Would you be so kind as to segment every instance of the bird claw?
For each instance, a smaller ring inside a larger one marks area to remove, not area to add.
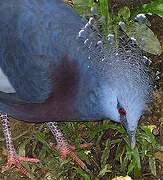
[[[21,156],[13,155],[9,155],[8,159],[7,164],[6,166],[2,167],[2,173],[10,169],[15,168],[16,168],[17,171],[21,173],[21,174],[29,177],[30,176],[27,170],[23,167],[22,162],[28,162],[37,163],[41,161],[38,159],[25,157]]]
[[[72,158],[75,163],[79,165],[82,169],[86,169],[86,165],[85,164],[76,154],[74,148],[73,149],[70,145],[69,147],[62,147],[60,150],[60,155],[62,160],[64,160],[68,158],[68,157]]]
[[[87,170],[87,167],[85,163],[77,156],[75,152],[76,148],[76,146],[74,145],[67,145],[59,147],[55,145],[52,143],[50,143],[50,145],[53,149],[57,150],[56,149],[59,151],[61,159],[64,160],[68,158],[68,157],[72,158],[74,162],[82,168],[82,169]],[[81,149],[85,149],[93,145],[92,143],[87,143],[89,144],[81,144],[80,147]]]

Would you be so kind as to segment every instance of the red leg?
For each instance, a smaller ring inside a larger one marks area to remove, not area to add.
[[[76,149],[75,146],[71,146],[64,137],[61,131],[58,127],[56,122],[51,122],[47,123],[47,125],[55,137],[57,142],[57,147],[51,143],[51,146],[56,149],[59,150],[61,158],[64,159],[66,159],[68,156],[72,158],[76,164],[77,164],[83,169],[87,170],[87,167],[83,161],[76,155],[75,150]],[[89,146],[93,144],[86,145],[88,144],[84,144],[80,146],[83,148],[91,147]]]
[[[7,164],[6,166],[2,168],[2,172],[3,172],[12,168],[15,167],[17,171],[18,171],[24,175],[29,176],[29,174],[27,170],[23,167],[22,162],[28,162],[37,163],[41,161],[39,160],[34,158],[22,157],[17,155],[14,147],[11,135],[11,131],[9,126],[9,122],[8,119],[7,114],[4,114],[0,113],[0,119],[1,117],[3,131],[6,142],[7,149],[8,153],[8,157]]]

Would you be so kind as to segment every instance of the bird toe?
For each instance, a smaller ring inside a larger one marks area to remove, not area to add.
[[[23,167],[22,162],[26,162],[37,163],[41,161],[38,159],[25,157],[23,156],[13,155],[9,155],[6,166],[3,166],[2,169],[2,173],[6,171],[14,168],[20,173],[24,176],[26,176],[30,177],[30,175],[28,171]]]

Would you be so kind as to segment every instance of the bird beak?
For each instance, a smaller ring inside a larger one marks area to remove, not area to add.
[[[136,140],[135,136],[136,132],[134,131],[129,131],[127,130],[128,135],[130,143],[132,149],[134,149],[136,144]]]
[[[126,116],[121,116],[121,121],[126,130],[127,133],[129,138],[130,144],[132,149],[134,149],[136,144],[136,140],[135,136],[136,134],[136,130],[132,131],[129,130],[128,122],[127,121]]]

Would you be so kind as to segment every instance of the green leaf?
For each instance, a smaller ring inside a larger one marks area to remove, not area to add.
[[[22,156],[25,156],[26,152],[25,153],[25,148],[28,142],[28,141],[29,140],[25,141],[19,145],[18,150],[18,154]]]
[[[131,160],[129,165],[128,168],[127,174],[131,174],[133,172],[135,165],[134,161],[132,160]]]
[[[149,128],[145,127],[142,128],[144,132],[143,134],[143,138],[147,140],[145,141],[147,141],[154,146],[155,146],[156,142],[155,136],[154,136]]]
[[[49,153],[51,151],[49,151],[51,148],[46,140],[45,135],[44,133],[38,132],[35,134],[36,139],[42,143],[46,148],[46,149]]]
[[[149,165],[151,172],[155,177],[156,175],[156,162],[154,157],[151,158],[150,156],[149,161]]]
[[[116,154],[115,158],[116,160],[120,160],[120,163],[123,164],[122,158],[124,154],[125,150],[124,147],[123,147],[119,144],[117,144]]]
[[[108,7],[108,0],[101,0],[103,1],[99,1],[100,11],[100,13],[99,13],[101,17],[100,20],[101,18],[102,26],[102,30],[104,34],[107,34],[108,32],[108,26],[111,25],[111,21]]]
[[[141,9],[141,13],[142,12],[149,14],[153,14],[158,15],[158,16],[163,17],[163,1],[161,0],[156,0],[148,4],[144,4]]]
[[[119,126],[121,125],[114,124],[108,123],[110,124],[101,124],[96,127],[95,127],[94,131],[91,132],[90,136],[92,139],[99,133],[104,131],[108,129],[112,129],[117,131],[118,132],[122,134],[125,134],[126,133],[123,127]]]
[[[137,147],[136,146],[134,150],[133,148],[133,155],[136,163],[139,170],[141,170],[141,168],[140,157],[139,152]]]
[[[85,180],[91,180],[89,176],[90,175],[87,175],[85,171],[84,171],[80,168],[74,167],[77,173],[78,174],[82,176],[82,178],[83,176]]]
[[[105,17],[107,20],[108,16],[108,0],[101,0],[103,1],[99,1],[100,5],[101,15]]]
[[[87,16],[87,15],[90,16],[91,14],[91,6],[92,8],[94,3],[93,0],[73,0],[73,6],[78,12],[79,13],[82,15]]]
[[[118,16],[124,18],[122,19],[126,21],[129,20],[130,16],[130,9],[126,6],[124,7],[118,11]]]
[[[129,160],[126,154],[122,162],[121,163],[121,168],[122,172],[126,173],[127,167],[129,163]]]
[[[141,172],[141,168],[140,157],[138,150],[138,149],[136,146],[135,149],[127,148],[127,157],[129,161],[130,159],[130,164],[128,166],[128,174],[130,174],[134,173],[135,176],[140,176]]]
[[[100,169],[99,176],[102,177],[106,174],[106,173],[111,172],[111,166],[109,164],[105,164],[101,170]]]
[[[153,32],[149,27],[144,24],[141,24],[137,22],[131,22],[128,27],[126,31],[127,35],[130,37],[132,37],[136,39],[137,43],[138,46],[143,50],[152,54],[157,55],[161,54],[161,48],[159,40],[157,38]]]
[[[104,165],[106,164],[109,157],[110,150],[110,146],[109,139],[106,141],[106,145],[104,150],[102,154],[101,160],[101,164]]]

